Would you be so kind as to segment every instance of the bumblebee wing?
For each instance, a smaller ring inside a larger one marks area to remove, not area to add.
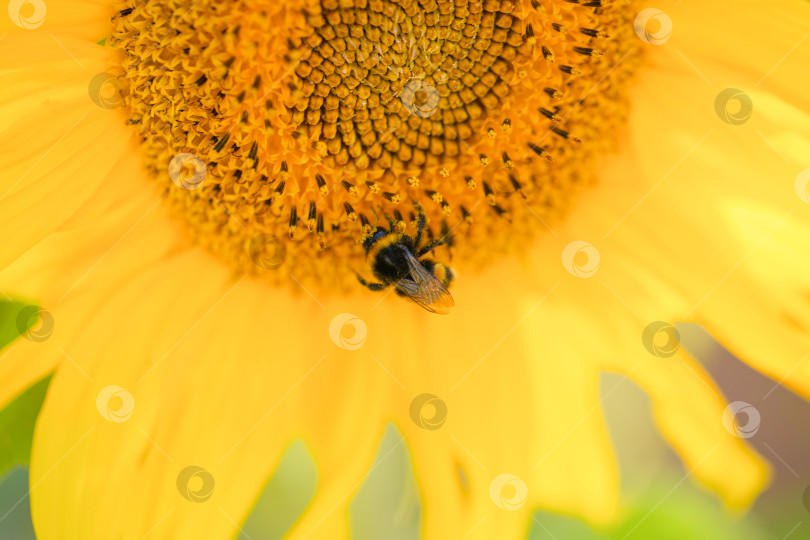
[[[410,271],[410,279],[403,279],[394,283],[395,287],[425,309],[434,313],[447,314],[454,305],[454,301],[451,295],[438,279],[429,272],[411,253],[407,252],[406,257]]]

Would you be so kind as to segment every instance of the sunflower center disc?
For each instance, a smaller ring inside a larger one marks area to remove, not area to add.
[[[190,6],[166,0],[130,1],[119,6],[110,43],[120,50],[128,121],[139,132],[147,170],[166,187],[169,202],[193,239],[239,272],[260,273],[273,282],[296,280],[320,288],[356,288],[355,271],[364,269],[362,239],[390,218],[398,229],[415,233],[416,205],[423,207],[431,235],[451,235],[451,244],[436,251],[439,259],[452,249],[454,265],[482,265],[494,255],[526,246],[542,220],[552,225],[562,217],[579,188],[594,181],[597,158],[613,147],[615,136],[627,116],[626,83],[640,61],[629,2],[598,2],[490,0],[314,0],[283,2],[201,0]]]

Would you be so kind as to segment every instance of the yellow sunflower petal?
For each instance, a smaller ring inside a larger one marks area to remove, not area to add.
[[[774,2],[767,21],[755,16],[745,5],[718,3],[702,6],[680,3],[669,11],[675,24],[672,38],[665,46],[654,48],[650,54],[660,67],[643,77],[637,92],[657,96],[657,100],[636,100],[636,112],[631,119],[634,153],[644,176],[650,179],[648,187],[628,199],[642,201],[637,208],[627,205],[629,215],[616,230],[649,227],[645,235],[654,239],[646,261],[655,274],[675,281],[678,274],[690,276],[680,284],[689,299],[677,317],[700,321],[742,359],[805,396],[810,396],[810,365],[805,361],[810,345],[810,269],[805,254],[810,221],[810,207],[796,183],[810,151],[810,98],[794,84],[810,58],[807,25],[810,15],[808,2]],[[738,126],[725,122],[717,99],[729,87],[749,95],[753,108],[750,118]],[[765,32],[767,41],[735,39],[736,35],[751,35],[752,31]],[[669,137],[668,144],[649,144],[651,135]],[[617,166],[610,179],[628,174]],[[690,209],[677,215],[674,209]],[[702,39],[689,39],[696,32]]]
[[[227,275],[218,267],[198,268],[194,278],[211,286],[187,298],[176,285],[190,277],[189,257],[172,260],[143,274],[102,306],[82,331],[73,334],[63,346],[87,376],[65,366],[56,372],[51,396],[44,405],[38,429],[41,434],[33,448],[31,478],[40,496],[31,506],[38,535],[56,535],[67,527],[82,537],[102,537],[127,518],[122,530],[141,537],[172,508],[182,520],[193,524],[195,505],[182,498],[174,480],[188,466],[203,464],[218,477],[216,463],[202,450],[209,445],[200,441],[217,436],[217,431],[206,431],[204,426],[158,422],[162,411],[199,408],[200,419],[229,405],[215,394],[187,396],[182,387],[195,380],[195,370],[177,371],[170,354],[175,347],[188,346],[174,328],[191,329],[223,292]],[[205,367],[205,372],[225,378],[229,365],[220,361],[221,343],[204,350],[196,348],[188,352]],[[131,487],[124,501],[98,498],[97,490],[111,479]],[[89,487],[79,496],[71,495],[60,516],[53,516],[53,499],[65,496],[64,487],[79,482]],[[119,320],[114,331],[100,324],[112,317]],[[133,411],[123,390],[110,390],[120,386],[134,396]],[[228,337],[240,329],[229,326],[222,329]],[[102,513],[88,511],[93,504],[106,509]],[[138,383],[153,363],[156,370]],[[132,420],[125,423],[116,422],[132,413]],[[142,288],[148,284],[151,294],[144,297]],[[95,467],[75,466],[79,463],[95,463]],[[110,347],[111,342],[123,345],[121,350]],[[205,359],[220,360],[216,365],[209,365]],[[181,448],[173,446],[183,441],[191,443]],[[62,459],[62,466],[50,469]]]
[[[0,54],[5,59],[0,70],[0,145],[7,150],[0,159],[0,229],[15,232],[7,236],[0,260],[1,269],[50,232],[64,224],[109,174],[128,144],[129,136],[122,118],[114,110],[101,107],[90,98],[93,92],[103,90],[104,82],[115,79],[104,71],[109,67],[110,51],[71,37],[63,37],[61,43],[31,35],[11,35],[0,41]],[[114,85],[106,91],[116,91]],[[69,54],[61,46],[69,47]]]
[[[63,36],[75,36],[92,43],[97,42],[107,36],[109,22],[113,13],[112,2],[105,0],[59,0],[55,1],[37,0],[10,0],[6,9],[0,18],[0,35],[9,34],[28,34],[41,42],[53,39],[55,33],[60,41]]]
[[[347,519],[345,508],[371,462],[384,425],[379,407],[370,407],[368,388],[383,390],[374,380],[383,377],[356,365],[350,369],[327,336],[328,321],[316,304],[310,304],[323,335],[315,346],[294,338],[299,318],[283,316],[300,310],[301,299],[278,294],[273,303],[263,302],[264,286],[228,279],[227,273],[202,254],[189,254],[153,266],[113,295],[93,314],[84,314],[85,328],[73,331],[64,346],[81,370],[64,364],[56,373],[51,400],[43,406],[40,442],[34,448],[32,475],[41,503],[34,503],[34,517],[40,534],[47,536],[53,527],[75,526],[86,537],[102,537],[113,529],[142,536],[165,515],[162,533],[174,537],[229,535],[243,521],[290,439],[301,434],[310,445],[324,477],[310,512],[303,517],[297,530],[310,530],[315,537],[334,533],[333,522]],[[99,501],[91,495],[75,498],[58,521],[46,510],[74,482],[100,485],[112,476],[122,483],[140,485],[122,498],[101,503],[107,510],[98,513]],[[189,466],[202,466],[215,478],[218,512],[186,500],[178,490],[176,478]],[[107,421],[96,407],[97,396],[113,385],[127,389],[134,397],[133,417],[121,423]],[[346,423],[362,414],[379,429],[352,429]],[[96,282],[121,275],[116,268],[104,265],[97,270]],[[354,400],[336,399],[355,386]],[[120,322],[111,332],[107,325],[116,312]],[[266,354],[256,354],[258,341],[266,343]],[[96,466],[76,466],[88,459]],[[73,418],[68,426],[64,420],[66,413]],[[202,396],[199,387],[213,389]],[[49,472],[64,456],[64,464]],[[164,422],[168,414],[177,422]]]
[[[344,312],[360,315],[367,309],[364,302],[345,301],[320,295],[313,299],[308,296],[291,297],[274,294],[283,298],[277,307],[293,321],[306,321],[304,331],[322,359],[311,371],[301,375],[301,389],[296,388],[302,399],[296,424],[311,451],[318,470],[318,482],[314,498],[292,528],[289,538],[332,538],[342,536],[350,529],[349,506],[371,469],[376,451],[384,432],[386,415],[392,406],[388,396],[395,392],[394,383],[382,369],[372,369],[374,356],[366,350],[375,345],[387,349],[387,344],[379,334],[379,325],[373,324],[376,319],[368,319],[368,341],[359,350],[340,350],[329,337],[333,318]],[[285,339],[285,333],[274,327],[267,335],[270,340]],[[294,348],[284,356],[295,363],[299,357]]]
[[[43,351],[44,346],[39,343],[26,340],[19,340],[0,353],[0,379],[2,383],[0,387],[0,408],[4,407],[37,381],[41,379],[51,372],[61,359],[57,350]]]
[[[386,337],[392,341],[402,334],[418,336],[418,340],[401,342],[398,356],[390,352],[377,359],[400,388],[393,395],[414,401],[428,393],[447,407],[447,422],[436,430],[427,429],[413,418],[405,403],[399,405],[399,424],[412,451],[417,482],[423,487],[423,533],[428,537],[441,537],[476,527],[472,537],[490,538],[497,530],[521,531],[528,523],[528,510],[538,505],[584,516],[596,521],[605,521],[615,510],[616,470],[599,407],[598,375],[588,357],[590,351],[565,341],[565,345],[553,346],[557,319],[565,310],[563,296],[555,300],[555,285],[532,294],[532,288],[524,287],[528,277],[516,262],[501,264],[481,276],[466,276],[455,289],[465,306],[450,318],[434,321],[416,313],[412,322],[400,315]],[[490,494],[491,484],[504,474],[513,475],[528,488],[520,513],[500,508]],[[493,317],[492,298],[498,298],[497,317]],[[527,435],[525,425],[535,426],[536,434]],[[399,301],[393,298],[382,300],[382,305]],[[452,336],[463,336],[462,343]]]
[[[648,393],[652,402],[654,417],[661,432],[683,460],[686,471],[685,477],[692,476],[720,495],[730,507],[738,509],[748,507],[765,486],[769,477],[769,469],[759,456],[738,437],[724,427],[723,416],[727,404],[703,369],[682,351],[670,358],[655,358],[646,354],[628,376]]]
[[[391,392],[398,400],[391,405],[410,451],[422,501],[422,535],[429,539],[469,534],[468,538],[518,537],[528,529],[530,511],[550,488],[532,481],[530,470],[539,452],[538,445],[525,430],[527,423],[537,424],[539,418],[531,398],[534,389],[520,332],[510,331],[516,320],[524,316],[521,305],[514,301],[514,290],[506,284],[493,280],[491,292],[503,301],[501,308],[513,315],[496,319],[487,316],[488,297],[480,294],[483,281],[479,276],[457,289],[459,299],[464,297],[464,308],[445,320],[431,321],[428,314],[416,313],[395,323],[393,311],[386,318],[386,339],[392,341],[404,334],[416,337],[377,359],[399,386]],[[492,484],[503,479],[507,474],[525,493],[503,486],[507,499],[514,500],[514,509],[505,508],[499,496],[491,497]],[[382,303],[394,310],[397,300],[393,296]],[[484,279],[500,274],[494,269]]]
[[[111,268],[121,276],[137,271],[149,262],[164,255],[171,246],[170,239],[160,234],[149,235],[148,227],[138,229],[136,224],[153,210],[160,198],[148,188],[135,191],[122,190],[111,176],[102,186],[63,227],[71,230],[50,235],[0,271],[0,282],[14,291],[15,296],[38,304],[50,321],[57,340],[19,339],[7,347],[0,355],[0,404],[4,404],[62,362],[70,364],[72,360],[57,343],[81,331],[87,318],[92,316],[118,283],[109,283],[103,288],[93,279],[96,268]],[[125,154],[119,163],[121,170],[138,171],[138,158],[131,154]],[[128,236],[131,242],[118,249],[116,245]],[[133,264],[134,254],[138,254],[137,264]]]
[[[769,92],[783,100],[799,105],[810,103],[810,97],[796,86],[797,77],[801,76],[810,58],[810,47],[807,23],[810,18],[810,5],[804,0],[776,0],[768,3],[767,17],[763,17],[755,1],[738,2],[729,0],[698,4],[666,0],[655,5],[669,14],[673,21],[673,37],[663,46],[656,49],[669,58],[658,62],[656,66],[667,72],[667,64],[687,71],[705,86],[713,87],[718,91],[723,89],[725,82],[746,85],[740,89]],[[745,36],[758,36],[757,39],[745,39]],[[781,118],[781,122],[790,122],[790,118]],[[692,97],[684,93],[683,98]]]

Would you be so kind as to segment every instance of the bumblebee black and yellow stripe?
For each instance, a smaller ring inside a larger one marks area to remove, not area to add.
[[[403,233],[395,232],[391,232],[375,241],[368,249],[366,257],[367,261],[373,261],[377,259],[379,252],[387,247],[400,243],[404,237]]]
[[[454,275],[451,269],[443,264],[438,262],[434,262],[432,270],[433,275],[447,288],[449,288],[451,282],[452,282]]]

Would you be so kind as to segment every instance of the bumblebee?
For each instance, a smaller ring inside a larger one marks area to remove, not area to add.
[[[379,291],[393,285],[398,295],[409,298],[430,312],[442,314],[447,314],[454,305],[454,300],[447,290],[454,277],[452,270],[443,264],[431,259],[421,259],[435,248],[448,242],[447,236],[430,242],[420,249],[427,217],[417,205],[418,218],[417,227],[417,235],[413,237],[396,231],[389,217],[390,229],[381,228],[363,242],[363,246],[366,252],[366,259],[373,274],[381,283],[368,282],[358,275],[360,283],[373,291]]]

